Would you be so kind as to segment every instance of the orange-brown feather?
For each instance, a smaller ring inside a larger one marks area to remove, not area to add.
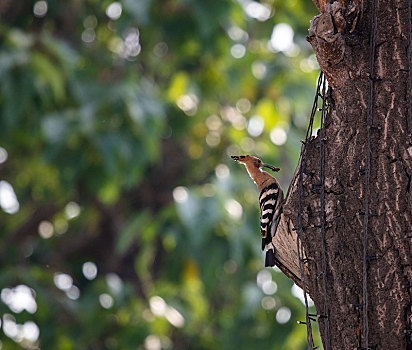
[[[260,166],[262,164],[259,158],[252,156],[248,155],[239,157],[238,162],[244,163],[250,176],[256,184],[260,193],[262,189],[272,183],[277,182],[275,178],[267,172],[262,170]]]

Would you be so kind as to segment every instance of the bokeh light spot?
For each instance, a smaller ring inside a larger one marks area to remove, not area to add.
[[[250,136],[255,137],[257,137],[261,135],[264,129],[264,120],[261,116],[255,115],[250,118],[247,128],[247,130]]]
[[[265,78],[267,74],[267,68],[265,64],[261,61],[254,61],[252,65],[252,73],[254,76],[256,78],[260,80]]]
[[[5,148],[1,147],[0,148],[0,164],[4,163],[7,159],[8,157],[8,153]]]
[[[280,23],[273,28],[272,34],[270,39],[270,43],[273,50],[277,52],[280,51],[287,51],[292,47],[294,34],[292,27],[288,24],[284,23]]]
[[[3,210],[7,213],[9,214],[13,214],[17,213],[20,207],[20,206],[13,188],[9,182],[3,180],[1,181],[0,182],[0,205]]]
[[[123,56],[130,59],[135,57],[139,55],[141,51],[140,38],[140,33],[138,29],[139,28],[129,28],[125,35]]]
[[[249,36],[247,32],[236,26],[231,26],[227,31],[230,38],[234,41],[238,41],[245,42],[248,40]]]
[[[37,304],[34,298],[33,292],[28,286],[24,285],[19,285],[14,288],[6,288],[2,289],[0,296],[3,303],[7,305],[13,312],[18,313],[22,312],[24,310],[32,314],[37,311]]]
[[[123,289],[123,282],[122,280],[117,274],[113,273],[108,273],[106,276],[106,282],[111,292],[116,295],[120,294]]]
[[[229,177],[230,173],[230,171],[228,167],[224,164],[219,164],[215,169],[216,176],[220,179],[224,179]]]
[[[24,323],[22,327],[23,338],[29,341],[30,342],[35,342],[38,340],[40,333],[40,332],[39,328],[35,322],[31,321],[28,321]]]
[[[238,44],[233,45],[230,50],[231,55],[236,59],[238,59],[243,58],[246,53],[246,47],[242,44],[236,43]]]
[[[188,199],[188,192],[187,188],[182,186],[177,186],[173,191],[173,196],[174,200],[178,203],[183,203],[187,201]]]
[[[161,341],[159,337],[155,335],[150,335],[145,339],[144,344],[144,346],[146,350],[160,350],[162,346],[161,343]]]
[[[219,133],[215,132],[211,131],[213,132],[209,132],[206,136],[206,143],[211,147],[215,147],[219,145],[220,141],[220,137]]]
[[[312,55],[307,58],[302,59],[300,62],[300,68],[303,72],[308,73],[313,72],[311,71],[315,70],[319,69],[319,65],[318,63],[315,55]]]
[[[150,309],[153,314],[157,316],[163,316],[166,314],[167,306],[166,301],[165,303],[164,299],[159,296],[152,296],[149,301]]]
[[[14,338],[16,337],[18,333],[18,329],[15,318],[10,314],[4,314],[3,317],[3,331],[7,337],[8,336],[10,338]]]
[[[264,296],[266,297],[262,298],[261,304],[264,309],[267,310],[271,310],[275,308],[276,306],[276,302],[275,298],[274,298],[270,296]]]
[[[114,304],[114,300],[112,296],[106,293],[102,293],[99,297],[99,302],[102,307],[106,309],[107,309],[111,308]]]
[[[275,294],[278,288],[276,282],[272,281],[265,281],[262,285],[262,290],[265,294],[270,295],[271,295]]]
[[[80,291],[78,287],[74,285],[73,285],[67,290],[66,291],[66,295],[69,299],[73,300],[77,300],[80,296]]]
[[[290,320],[291,316],[291,310],[287,307],[284,306],[284,307],[279,308],[279,309],[276,314],[276,321],[280,324],[284,324],[288,322]]]
[[[220,113],[222,117],[223,120],[228,121],[231,123],[234,128],[238,130],[242,130],[245,129],[247,122],[245,117],[240,113],[239,113],[237,109],[230,106],[226,106],[222,108],[221,107]]]
[[[246,14],[250,17],[262,22],[268,20],[270,17],[272,13],[272,9],[268,4],[264,4],[254,1],[249,1],[251,2],[247,2],[247,4],[245,7]]]
[[[235,219],[240,219],[242,215],[243,211],[242,207],[240,203],[234,199],[228,199],[225,204],[225,208],[231,217]]]
[[[65,208],[65,212],[66,218],[70,220],[71,219],[75,218],[78,216],[79,216],[81,210],[79,205],[75,202],[72,201],[68,203]]]
[[[96,278],[98,270],[97,271],[97,266],[94,262],[88,261],[90,262],[85,262],[82,267],[82,271],[84,276],[89,280],[92,280]]]
[[[185,322],[184,318],[180,312],[174,308],[170,306],[168,306],[166,310],[165,315],[166,318],[170,323],[171,324],[176,327],[179,328],[183,327]]]
[[[53,278],[55,286],[59,289],[65,291],[69,290],[72,287],[73,283],[73,279],[70,275],[63,273],[55,273]]]
[[[82,33],[81,37],[82,41],[89,44],[90,43],[94,42],[96,38],[96,34],[94,29],[92,28],[86,28]]]
[[[285,130],[281,128],[273,128],[270,133],[270,139],[272,142],[273,143],[278,146],[281,146],[286,143],[287,139],[287,134]]]
[[[122,13],[122,5],[118,2],[112,2],[106,9],[106,14],[110,19],[115,20],[119,19]]]
[[[261,289],[263,285],[263,284],[272,280],[272,277],[271,272],[266,269],[262,269],[262,270],[258,272],[256,280],[257,284]]]
[[[92,15],[89,15],[84,19],[83,24],[85,28],[89,28],[93,29],[96,28],[96,27],[98,23],[96,16]]]
[[[189,116],[193,116],[197,113],[198,103],[199,101],[196,95],[192,94],[186,94],[188,95],[184,95],[180,96],[176,102],[177,106],[187,115]]]
[[[206,120],[206,126],[207,126],[209,130],[213,130],[214,131],[219,130],[222,126],[222,122],[220,118],[216,115],[210,115]]]
[[[53,226],[49,221],[45,220],[44,220],[42,221],[41,221],[38,227],[38,232],[41,237],[45,239],[48,239],[52,237],[54,232],[54,230]]]
[[[47,2],[42,0],[42,1],[36,1],[33,7],[33,12],[35,16],[40,18],[45,16],[47,12],[48,8],[48,6]]]
[[[246,98],[240,98],[236,103],[236,108],[239,112],[244,114],[250,111],[251,107],[251,102]]]

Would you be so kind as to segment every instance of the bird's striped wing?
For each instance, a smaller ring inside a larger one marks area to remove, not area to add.
[[[270,243],[272,239],[271,234],[271,227],[273,219],[275,212],[279,210],[279,204],[278,206],[279,198],[279,188],[278,183],[274,182],[261,190],[259,198],[260,208],[261,212],[260,223],[260,227],[262,238],[262,250],[264,250],[265,246]]]

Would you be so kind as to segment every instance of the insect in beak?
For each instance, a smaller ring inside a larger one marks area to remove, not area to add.
[[[277,168],[268,164],[264,163],[262,163],[261,167],[266,167],[270,169],[275,172],[277,172],[281,169],[279,168]]]
[[[236,161],[240,160],[239,159],[239,157],[237,156],[231,156],[232,159]]]

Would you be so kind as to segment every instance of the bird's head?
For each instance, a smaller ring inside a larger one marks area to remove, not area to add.
[[[241,156],[231,156],[231,158],[238,162],[242,163],[246,165],[252,166],[256,168],[261,168],[265,167],[270,169],[275,172],[279,171],[280,169],[265,163],[264,163],[258,158],[254,156],[248,155],[243,155]]]

